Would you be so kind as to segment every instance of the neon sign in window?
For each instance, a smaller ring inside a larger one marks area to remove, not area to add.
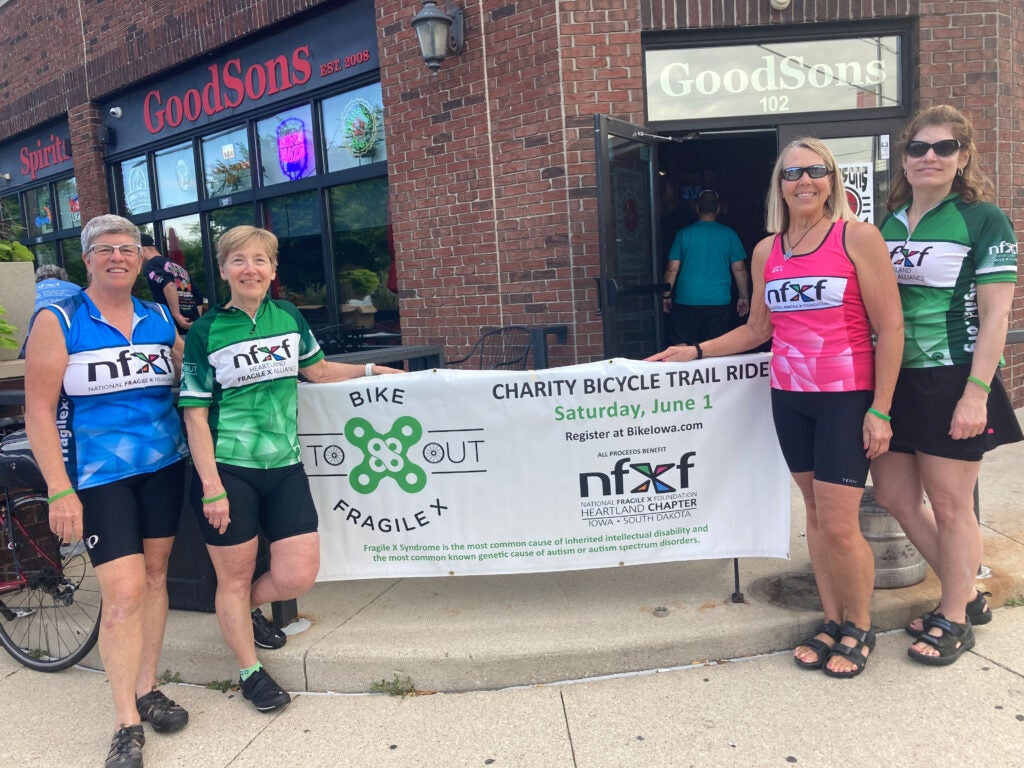
[[[307,104],[280,113],[270,118],[258,122],[257,129],[261,162],[260,167],[263,186],[296,180],[313,176],[317,173],[312,136],[312,107]]]

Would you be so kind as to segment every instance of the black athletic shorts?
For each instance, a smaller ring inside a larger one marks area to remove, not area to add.
[[[202,482],[194,470],[190,492],[190,500],[205,541],[211,546],[232,546],[252,540],[261,528],[269,543],[318,530],[318,518],[307,477],[301,463],[282,468],[268,469],[247,468],[218,463],[217,468],[224,488],[227,492],[230,509],[230,522],[223,535],[210,525],[203,512],[202,497]]]
[[[791,473],[813,472],[814,479],[835,484],[861,488],[865,486],[870,464],[863,445],[863,425],[864,417],[873,400],[873,391],[831,392],[790,392],[772,388],[771,392],[773,417],[780,447]]]
[[[78,496],[83,506],[83,536],[94,567],[125,556],[143,553],[143,539],[171,538],[177,534],[182,507],[185,464],[184,459],[155,472],[136,475],[125,479],[79,491]]]
[[[1024,440],[1019,423],[998,372],[990,383],[991,389],[987,402],[987,426],[982,435],[955,441],[949,434],[953,414],[967,384],[971,366],[959,365],[924,368],[904,368],[900,372],[894,394],[891,410],[893,435],[890,450],[902,453],[920,452],[940,457],[966,461],[980,461],[985,453],[1000,445]]]

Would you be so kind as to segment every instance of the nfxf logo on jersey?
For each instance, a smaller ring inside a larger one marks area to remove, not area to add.
[[[298,370],[298,360],[296,352],[299,340],[297,334],[292,333],[283,335],[236,343],[214,353],[211,357],[212,361],[218,372],[218,379],[224,387],[242,386],[263,381],[297,376]]]
[[[809,277],[800,279],[771,280],[766,286],[766,302],[773,312],[802,311],[842,306],[843,298],[847,285],[847,278],[827,277]]]
[[[174,372],[168,348],[161,344],[135,345],[130,348],[112,348],[73,353],[65,380],[65,391],[70,395],[91,395],[157,386],[171,386],[174,382]]]

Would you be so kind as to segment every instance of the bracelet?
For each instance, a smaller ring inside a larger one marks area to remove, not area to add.
[[[886,422],[891,422],[891,416],[871,407],[867,412]]]
[[[69,488],[51,496],[47,499],[47,503],[51,504],[60,499],[75,493],[75,488]]]
[[[991,386],[975,376],[972,375],[967,377],[967,381],[972,383],[976,385],[982,389],[986,394],[991,393]]]
[[[367,363],[364,367],[364,376],[368,377],[373,376],[373,363]]]
[[[219,494],[208,498],[201,498],[201,502],[205,505],[227,498],[227,494],[226,490]]]
[[[694,346],[697,352],[696,360],[703,359],[703,351],[699,343],[695,343]]]

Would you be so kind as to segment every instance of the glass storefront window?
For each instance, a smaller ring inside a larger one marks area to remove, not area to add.
[[[123,196],[124,215],[129,216],[148,212],[152,210],[147,157],[143,156],[124,161],[119,166],[120,181],[119,185]]]
[[[261,180],[264,186],[315,176],[317,172],[312,136],[312,110],[310,105],[303,105],[257,122],[257,134],[259,143]]]
[[[392,260],[388,237],[387,206],[388,187],[386,178],[377,178],[332,188],[329,192],[330,223],[335,257],[335,265],[342,322],[365,325],[393,321],[397,324],[398,296],[388,287]]]
[[[828,143],[836,158],[842,174],[850,207],[859,220],[880,225],[888,212],[885,205],[889,192],[890,165],[888,148],[889,136],[863,136],[857,137],[829,138]]]
[[[58,264],[57,242],[46,242],[28,246],[33,253],[35,258],[36,265],[39,266],[46,264]]]
[[[359,89],[324,100],[322,104],[322,119],[328,171],[333,172],[387,159],[383,114],[381,87],[378,82]]]
[[[18,194],[13,194],[0,199],[0,229],[9,236],[19,236],[24,230],[24,223],[21,211],[21,206]]]
[[[76,179],[72,178],[55,183],[58,202],[59,228],[64,229],[81,227],[81,220]]]
[[[68,274],[71,281],[85,288],[88,283],[86,270],[82,258],[82,253],[81,242],[79,238],[68,238],[61,241],[61,250],[63,258],[63,265]]]
[[[154,156],[159,207],[168,208],[197,201],[198,193],[192,145],[190,142],[157,152]]]
[[[252,188],[252,180],[250,156],[247,133],[245,127],[240,127],[202,139],[202,153],[207,197],[212,198],[248,190]]]
[[[199,305],[207,293],[202,236],[202,226],[198,213],[163,221],[164,243],[163,254],[187,270],[191,279],[194,294]]]
[[[278,237],[279,245],[277,276],[272,287],[272,297],[288,300],[297,305],[311,327],[316,328],[329,323],[321,234],[319,195],[313,190],[268,200],[264,205],[264,226]]]
[[[55,232],[55,218],[49,184],[25,191],[25,204],[28,223],[28,237],[35,237]],[[41,263],[56,263],[55,262],[39,262]]]
[[[252,225],[254,220],[253,206],[249,204],[244,204],[212,210],[209,214],[209,233],[213,251],[211,259],[215,272],[216,279],[217,303],[225,301],[229,296],[229,290],[226,282],[220,278],[216,252],[216,245],[221,235],[233,227],[243,225]]]

